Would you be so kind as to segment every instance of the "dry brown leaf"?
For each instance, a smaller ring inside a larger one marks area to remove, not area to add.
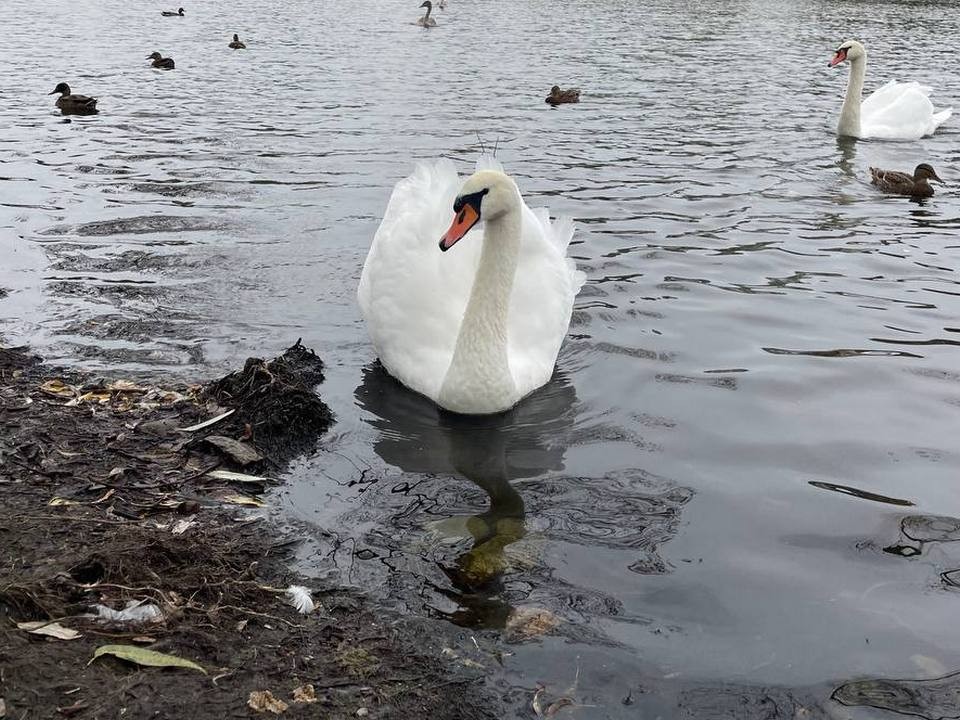
[[[59,379],[52,379],[45,382],[40,385],[40,390],[47,394],[58,397],[71,397],[75,395],[76,390]]]
[[[111,383],[107,386],[107,389],[114,392],[133,392],[144,393],[148,392],[149,388],[142,387],[131,381],[127,380],[118,380]]]
[[[560,618],[548,610],[534,607],[519,607],[514,609],[507,621],[505,631],[510,640],[526,640],[541,636],[557,627],[560,623]]]
[[[78,505],[82,503],[57,496],[55,496],[48,502],[48,506],[57,506]]]
[[[63,640],[73,640],[83,636],[77,631],[63,626],[56,622],[42,621],[30,621],[26,622],[17,623],[17,628],[32,634],[42,635],[52,637]]]
[[[287,703],[277,698],[268,690],[264,691],[252,691],[250,692],[247,704],[253,710],[259,712],[267,712],[278,715],[289,709]]]
[[[81,395],[70,402],[74,405],[86,402],[94,402],[100,404],[104,404],[110,401],[111,395],[108,391],[91,391]]]
[[[573,700],[567,697],[561,697],[550,705],[545,712],[545,717],[552,717],[564,707],[575,704]]]
[[[305,684],[294,689],[292,695],[294,703],[303,704],[309,704],[317,702],[315,690],[312,684]]]
[[[262,507],[265,505],[264,501],[254,497],[238,494],[234,494],[221,497],[220,500],[224,502],[234,504],[252,507]]]

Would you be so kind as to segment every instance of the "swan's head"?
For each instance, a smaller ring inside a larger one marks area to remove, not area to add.
[[[495,220],[516,207],[518,203],[519,191],[513,180],[502,172],[491,170],[482,170],[475,173],[464,183],[453,205],[455,215],[451,226],[440,241],[439,246],[442,251],[448,250],[482,219]]]
[[[428,10],[432,8],[432,3],[428,0],[424,0],[424,2],[419,6],[422,8],[427,8]]]
[[[914,176],[915,180],[935,180],[943,184],[941,177],[940,179],[932,166],[926,163],[921,163],[915,169]]]
[[[835,52],[833,57],[828,64],[829,67],[834,67],[848,60],[851,62],[866,57],[866,51],[864,46],[859,42],[855,40],[848,40],[843,43]]]

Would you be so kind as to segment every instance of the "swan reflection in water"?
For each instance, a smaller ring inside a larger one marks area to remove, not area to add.
[[[503,588],[501,578],[509,565],[506,548],[526,536],[524,499],[510,481],[562,470],[567,439],[576,415],[576,392],[562,372],[556,372],[549,382],[509,411],[497,415],[467,416],[444,412],[428,399],[403,387],[376,362],[362,370],[363,379],[355,394],[358,405],[373,415],[366,421],[379,430],[374,450],[384,461],[409,473],[462,476],[479,486],[489,497],[489,507],[483,512],[462,516],[454,516],[430,523],[429,528],[443,538],[472,537],[472,548],[458,556],[453,566],[441,568],[456,589],[434,588],[462,606],[451,618],[460,625],[503,627],[511,607],[494,596]]]

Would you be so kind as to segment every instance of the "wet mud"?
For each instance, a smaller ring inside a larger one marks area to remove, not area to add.
[[[0,706],[7,717],[22,719],[61,717],[99,718],[116,717],[210,718],[254,716],[267,698],[290,717],[500,718],[478,669],[453,659],[457,638],[446,638],[436,626],[383,613],[356,592],[296,574],[290,563],[301,537],[272,523],[263,513],[261,495],[289,460],[313,447],[333,419],[313,388],[322,378],[322,362],[299,343],[275,360],[248,359],[244,369],[206,386],[158,387],[122,379],[96,379],[48,367],[23,348],[0,349]],[[108,654],[93,659],[109,645],[147,649],[200,667],[149,667]],[[147,620],[99,620],[99,606],[118,612],[132,605],[152,610]],[[291,605],[287,587],[305,585],[315,609],[303,615]]]

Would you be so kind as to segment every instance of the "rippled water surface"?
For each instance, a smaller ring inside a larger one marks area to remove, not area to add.
[[[6,6],[0,87],[0,332],[8,342],[31,342],[50,360],[114,372],[211,377],[252,354],[274,355],[301,335],[330,365],[323,393],[339,420],[320,453],[299,463],[275,502],[314,536],[304,567],[366,587],[403,612],[443,616],[503,650],[511,703],[528,717],[536,681],[557,697],[581,670],[571,717],[780,717],[825,704],[837,686],[855,678],[934,678],[960,669],[959,543],[960,319],[960,116],[932,138],[910,143],[838,142],[833,133],[847,72],[826,68],[832,49],[847,36],[863,39],[870,52],[868,90],[893,77],[933,84],[938,106],[960,105],[959,12],[950,2],[680,1],[452,0],[431,32],[414,27],[419,2],[207,2],[188,8],[186,18],[161,18],[158,4],[14,0]],[[448,418],[398,387],[377,367],[353,298],[362,262],[394,183],[419,159],[452,156],[466,174],[479,152],[478,137],[497,151],[530,203],[578,219],[573,255],[588,275],[553,382],[506,416],[469,422]],[[925,204],[880,195],[866,181],[869,165],[908,170],[923,160],[932,163],[948,183]],[[564,621],[546,638],[528,643],[503,629],[517,608],[546,608]],[[48,93],[59,80],[100,100],[99,116],[63,118]],[[553,83],[583,87],[581,104],[551,109],[541,99]],[[176,59],[175,72],[152,71],[143,57],[156,49]],[[249,44],[246,53],[225,48],[233,31]]]

